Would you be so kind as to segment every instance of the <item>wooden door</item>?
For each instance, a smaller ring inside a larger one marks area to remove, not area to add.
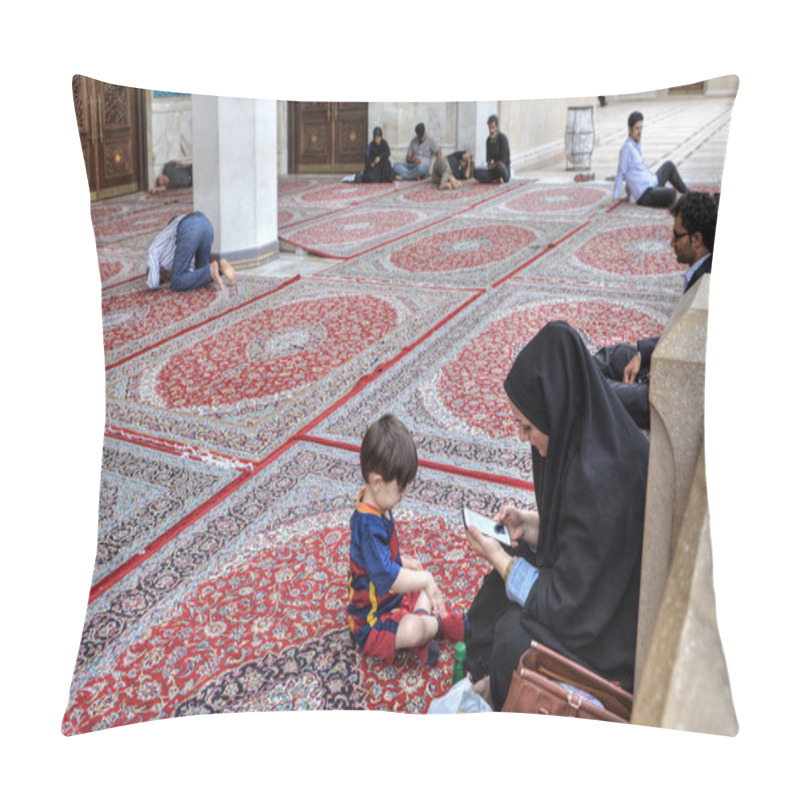
[[[141,150],[142,134],[140,129],[142,100],[141,90],[110,84],[77,75],[73,79],[73,95],[76,117],[92,200],[139,191],[143,185]]]
[[[290,170],[294,172],[311,172],[328,173],[362,171],[364,164],[364,158],[368,141],[368,103],[308,102],[291,102],[289,106],[289,120],[292,148],[290,155]]]

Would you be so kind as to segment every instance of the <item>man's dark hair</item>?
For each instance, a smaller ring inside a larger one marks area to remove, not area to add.
[[[708,193],[695,191],[690,191],[680,197],[671,210],[673,218],[680,214],[683,225],[688,233],[700,232],[705,246],[709,251],[713,251],[718,211],[718,199]]]
[[[403,489],[411,483],[416,475],[418,464],[416,445],[408,429],[398,418],[391,414],[386,414],[369,427],[363,438],[360,450],[360,462],[363,479],[367,482],[371,473],[377,473],[386,483],[396,479],[399,487]]]
[[[487,125],[491,125],[492,123],[493,122],[499,125],[499,120],[497,115],[495,114],[491,114],[493,115],[490,115],[487,121]]]
[[[420,122],[415,126],[415,131],[417,138],[422,138],[425,132],[425,127],[424,123]]]
[[[628,128],[632,129],[636,123],[643,120],[643,113],[635,111],[629,115],[628,120]]]

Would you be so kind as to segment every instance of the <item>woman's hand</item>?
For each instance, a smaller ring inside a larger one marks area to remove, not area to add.
[[[496,540],[488,536],[484,536],[475,526],[470,526],[466,529],[467,535],[467,539],[470,546],[476,553],[490,563],[501,554],[505,554],[502,545]]]
[[[468,543],[475,552],[484,559],[502,575],[504,575],[511,558],[500,543],[491,537],[485,536],[474,526],[469,526],[466,530]]]
[[[508,530],[512,542],[512,546],[516,548],[518,541],[523,540],[536,549],[538,543],[539,523],[539,516],[537,512],[529,511],[523,511],[512,506],[503,506],[500,511],[494,518],[496,522],[504,524]]]
[[[422,570],[422,565],[416,558],[404,556],[401,557],[402,566],[406,568],[411,570],[418,571]]]

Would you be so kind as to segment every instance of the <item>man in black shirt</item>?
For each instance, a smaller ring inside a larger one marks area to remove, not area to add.
[[[499,129],[499,123],[497,115],[491,115],[487,122],[490,134],[486,141],[486,167],[475,169],[475,178],[481,183],[500,182],[508,182],[510,178],[510,151],[507,137]]]
[[[174,189],[191,187],[193,181],[192,164],[181,163],[174,160],[170,160],[164,164],[161,175],[156,179],[156,185],[149,191],[154,194],[165,191],[169,189]]]

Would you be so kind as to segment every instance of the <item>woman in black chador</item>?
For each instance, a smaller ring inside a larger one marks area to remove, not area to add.
[[[368,146],[365,158],[365,167],[362,173],[356,174],[354,182],[361,183],[367,183],[394,182],[394,172],[391,166],[389,145],[383,137],[381,127],[376,127],[373,132],[373,139]]]
[[[470,527],[467,534],[471,547],[495,568],[485,578],[468,613],[467,667],[477,687],[498,711],[504,703],[513,671],[533,638],[631,691],[633,683],[648,453],[648,443],[605,381],[576,331],[561,321],[548,323],[520,352],[503,384],[521,441],[532,444],[533,476],[538,513],[505,506],[495,519],[506,524],[516,546],[508,548]]]

